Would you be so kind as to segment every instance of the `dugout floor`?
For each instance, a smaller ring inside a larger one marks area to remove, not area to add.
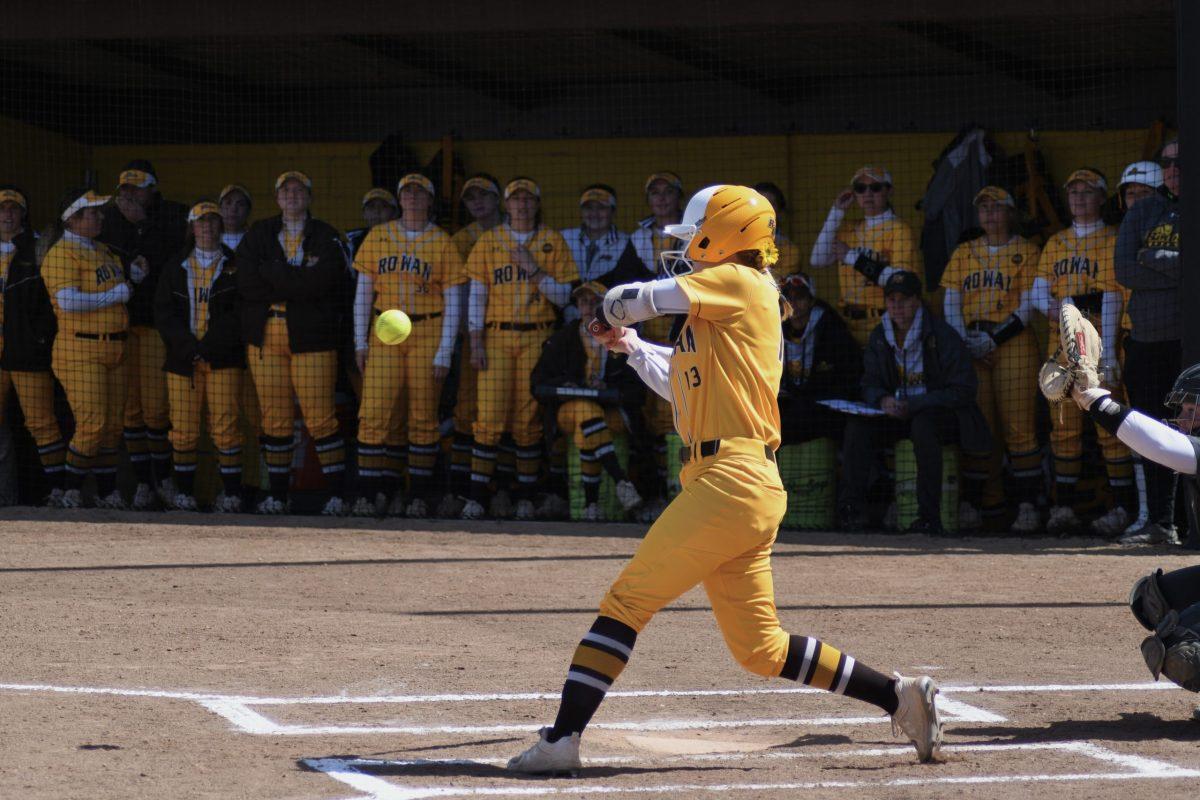
[[[929,539],[924,537],[785,534],[776,550],[775,581],[782,619],[791,630],[819,636],[880,669],[927,670],[942,683],[948,737],[943,763],[919,766],[883,716],[853,701],[743,674],[725,650],[699,591],[660,614],[639,640],[633,659],[585,737],[585,774],[575,781],[514,778],[501,771],[504,760],[531,742],[536,726],[550,721],[567,661],[605,588],[636,544],[640,527],[497,523],[428,523],[406,531],[402,523],[291,518],[271,520],[206,516],[9,510],[0,515],[0,721],[0,798],[213,798],[414,800],[427,797],[662,797],[765,798],[956,797],[1154,798],[1191,794],[1200,784],[1200,723],[1190,720],[1197,696],[1151,681],[1136,647],[1143,635],[1123,603],[1132,581],[1149,570],[1194,564],[1195,554],[1125,550],[1082,540]]]

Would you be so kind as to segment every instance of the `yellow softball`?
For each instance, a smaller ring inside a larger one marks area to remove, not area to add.
[[[393,345],[401,343],[407,339],[412,329],[412,322],[406,313],[397,309],[390,309],[380,314],[375,324],[375,333],[384,344]]]

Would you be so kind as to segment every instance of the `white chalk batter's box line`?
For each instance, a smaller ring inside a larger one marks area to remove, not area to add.
[[[766,783],[691,784],[626,786],[582,780],[559,786],[530,784],[498,787],[400,786],[371,773],[380,769],[427,768],[431,766],[501,766],[502,759],[449,759],[387,760],[351,758],[308,759],[304,764],[365,794],[364,800],[419,800],[423,798],[504,796],[508,797],[643,794],[682,796],[736,792],[782,792],[818,789],[876,790],[897,787],[952,785],[1019,784],[1138,780],[1180,780],[1200,777],[1200,770],[1181,768],[1160,760],[1122,754],[1082,740],[1054,743],[952,745],[941,748],[944,754],[968,753],[983,754],[1019,751],[1058,751],[1122,768],[1118,771],[1081,772],[1052,774],[939,776],[888,779],[876,781],[809,781]],[[756,759],[795,759],[879,757],[912,757],[911,746],[834,751],[804,752],[702,754],[655,759],[659,763],[734,761],[740,763]],[[628,757],[587,758],[587,766],[648,763],[647,759]]]

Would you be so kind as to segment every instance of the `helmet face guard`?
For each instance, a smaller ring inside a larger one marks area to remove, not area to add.
[[[1185,390],[1173,389],[1165,398],[1163,403],[1174,415],[1165,420],[1168,425],[1185,434],[1191,435],[1198,425],[1198,418],[1200,418],[1200,393]]]
[[[694,224],[679,224],[665,226],[664,230],[665,234],[676,239],[680,244],[679,249],[665,250],[660,254],[659,268],[661,276],[671,278],[678,277],[692,273],[695,269],[692,261],[687,255],[687,251],[698,230],[698,226]]]

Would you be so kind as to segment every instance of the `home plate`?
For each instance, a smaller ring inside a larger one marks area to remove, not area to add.
[[[769,749],[772,744],[741,741],[724,741],[705,738],[681,738],[647,735],[632,735],[625,737],[630,745],[651,752],[668,755],[692,755],[713,753],[748,752]]]

